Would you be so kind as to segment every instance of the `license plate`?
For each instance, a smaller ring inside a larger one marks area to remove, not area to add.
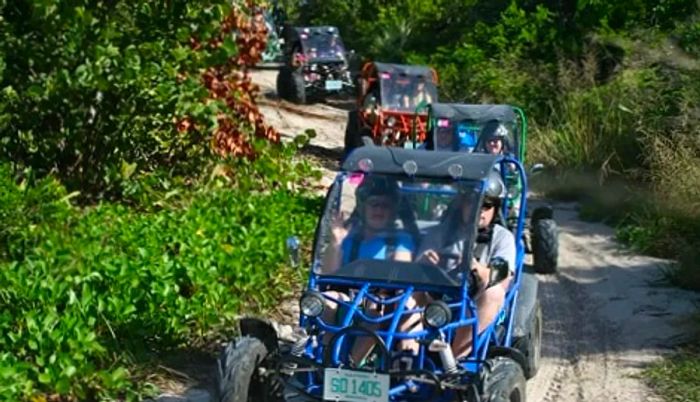
[[[332,368],[328,368],[324,370],[324,377],[323,400],[355,402],[387,402],[390,384],[390,380],[389,375],[369,372],[356,371]]]
[[[341,90],[343,85],[343,82],[338,80],[328,80],[325,82],[325,86],[326,90]]]

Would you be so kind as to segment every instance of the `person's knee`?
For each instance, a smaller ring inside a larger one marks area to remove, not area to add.
[[[324,298],[326,305],[331,305],[336,306],[338,305],[338,301],[342,302],[346,302],[350,300],[349,296],[343,293],[336,291],[326,291],[322,293],[326,297]]]
[[[347,302],[351,299],[349,296],[343,293],[336,291],[323,291],[324,298],[325,306],[323,314],[324,319],[332,321],[336,320],[335,319],[335,314],[340,307],[340,302]]]

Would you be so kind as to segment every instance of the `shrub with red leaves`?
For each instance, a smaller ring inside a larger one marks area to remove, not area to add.
[[[267,29],[264,22],[261,8],[249,0],[246,8],[234,7],[228,16],[224,18],[220,35],[207,43],[209,50],[219,48],[230,35],[234,35],[237,48],[236,55],[227,59],[225,63],[209,68],[202,74],[202,80],[209,93],[209,99],[223,101],[228,109],[225,113],[219,113],[217,120],[218,124],[212,139],[212,144],[216,153],[223,156],[254,158],[256,153],[252,143],[252,138],[261,138],[273,143],[278,143],[280,139],[279,133],[272,127],[266,125],[256,103],[259,87],[253,83],[248,69],[261,61],[261,56],[267,44]],[[194,125],[189,118],[183,118],[177,124],[177,130],[182,131],[194,130]],[[191,44],[195,50],[203,45],[193,38]]]

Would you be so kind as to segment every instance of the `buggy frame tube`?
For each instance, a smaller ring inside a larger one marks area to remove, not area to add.
[[[519,148],[519,158],[521,163],[523,164],[525,163],[526,143],[527,139],[528,123],[527,118],[524,111],[519,107],[512,107],[519,115],[522,121],[520,145]]]

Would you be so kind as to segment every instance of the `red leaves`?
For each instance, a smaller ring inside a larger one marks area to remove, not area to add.
[[[222,23],[220,35],[207,43],[208,48],[219,48],[228,35],[234,35],[238,53],[224,64],[207,69],[202,75],[203,84],[209,91],[209,99],[223,100],[231,112],[217,117],[218,127],[213,135],[212,144],[216,152],[223,156],[228,155],[238,157],[255,158],[255,151],[251,143],[251,138],[261,138],[273,143],[279,143],[280,137],[274,128],[266,125],[255,100],[259,92],[258,86],[253,84],[248,69],[261,61],[261,56],[267,44],[267,32],[262,13],[258,8],[254,8],[252,1],[247,1],[248,9],[255,10],[252,16],[248,15],[239,7],[235,7]],[[192,129],[195,125],[187,118],[177,121],[177,131],[182,132]],[[190,43],[194,50],[202,49],[202,43],[193,38]]]

